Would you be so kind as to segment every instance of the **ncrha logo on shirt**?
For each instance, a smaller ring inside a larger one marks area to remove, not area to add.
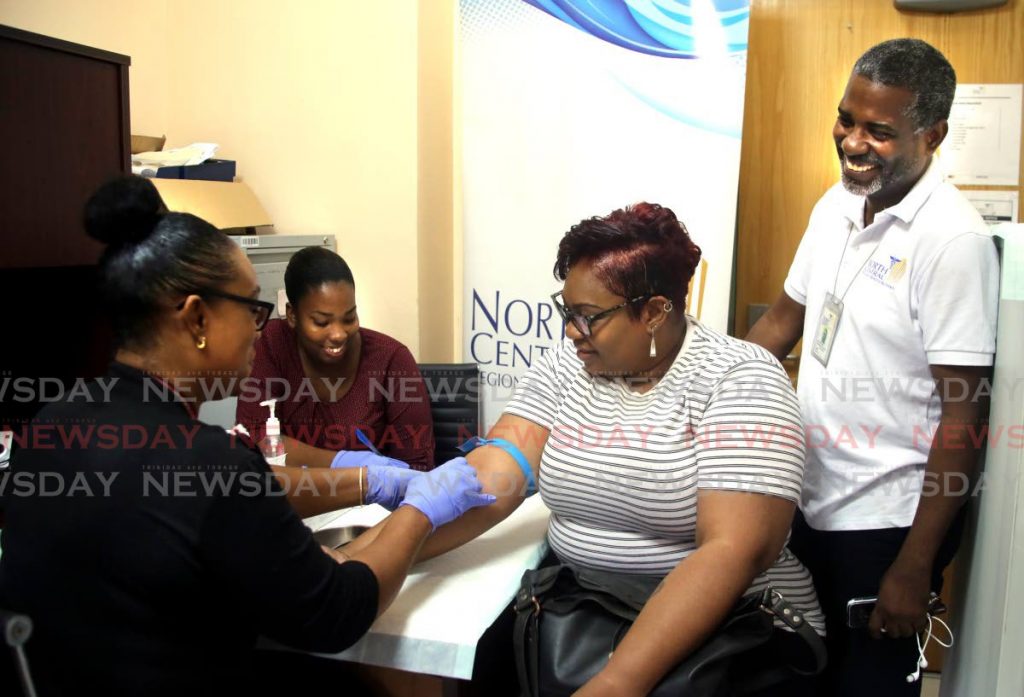
[[[864,269],[863,274],[888,288],[893,289],[896,283],[905,275],[908,265],[906,258],[901,259],[890,255],[888,263],[873,260],[869,260]]]

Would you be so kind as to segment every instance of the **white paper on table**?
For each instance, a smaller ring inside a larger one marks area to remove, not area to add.
[[[536,567],[547,552],[546,538],[549,512],[538,495],[525,501],[509,518],[466,545],[415,566],[393,604],[375,623],[363,639],[333,658],[421,673],[464,679],[471,678],[477,643],[483,634],[515,596],[524,570]],[[387,510],[374,505],[325,514],[305,521],[312,529],[358,525],[372,526],[387,516]]]
[[[1023,84],[961,84],[956,86],[956,93],[949,120],[949,132],[941,147],[941,161],[947,180],[955,184],[969,184],[1018,186],[1019,180]]]
[[[132,155],[132,164],[136,165],[153,167],[168,166],[187,166],[199,164],[211,158],[217,151],[220,145],[213,143],[193,143],[187,146],[168,150],[145,152]]]
[[[1005,223],[1015,223],[1019,221],[1019,192],[1015,191],[985,190],[966,190],[962,192],[983,217],[988,224],[993,225]]]

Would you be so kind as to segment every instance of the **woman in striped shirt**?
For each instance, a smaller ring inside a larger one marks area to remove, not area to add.
[[[533,364],[489,436],[509,441],[515,454],[494,444],[477,448],[468,456],[487,492],[499,495],[498,504],[475,511],[435,532],[420,557],[438,554],[480,534],[516,510],[532,477],[552,514],[548,539],[559,560],[583,567],[666,577],[602,671],[577,693],[583,695],[644,695],[677,663],[701,645],[743,596],[772,584],[823,634],[824,625],[808,572],[785,547],[803,479],[804,437],[796,395],[781,365],[763,348],[718,333],[684,313],[686,293],[701,253],[670,209],[645,202],[574,225],[560,242],[554,272],[565,285],[552,297],[566,324],[566,340]],[[797,651],[801,641],[780,626],[768,647],[781,664]],[[770,694],[796,695],[809,686],[792,683]]]

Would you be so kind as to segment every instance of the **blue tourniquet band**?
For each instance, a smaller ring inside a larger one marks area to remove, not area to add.
[[[478,447],[489,445],[501,448],[513,457],[525,476],[527,484],[527,497],[537,493],[537,489],[532,469],[524,454],[512,443],[504,439],[496,438],[488,439],[478,436],[469,439],[459,446],[459,450],[467,454]]]

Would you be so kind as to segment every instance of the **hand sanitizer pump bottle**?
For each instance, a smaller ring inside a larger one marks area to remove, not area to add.
[[[271,399],[261,402],[261,406],[267,406],[270,411],[270,415],[266,422],[266,434],[264,440],[260,442],[260,447],[268,464],[276,466],[285,466],[286,454],[283,441],[280,435],[280,423],[275,414],[276,400]]]

